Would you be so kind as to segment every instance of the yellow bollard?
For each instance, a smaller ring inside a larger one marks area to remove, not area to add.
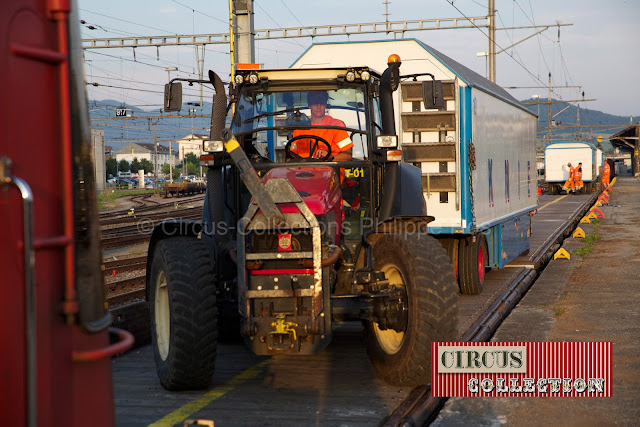
[[[570,255],[564,248],[560,248],[554,255],[553,259],[563,258],[571,260],[570,259]]]
[[[573,235],[574,238],[586,238],[585,233],[583,229],[579,227],[577,227],[574,232]]]
[[[594,206],[599,207],[603,206],[602,205],[602,203],[598,200],[595,204]]]
[[[591,212],[587,215],[588,220],[589,219],[597,219],[597,217],[595,213]]]
[[[583,217],[580,222],[581,223],[590,223],[590,221],[588,217]]]

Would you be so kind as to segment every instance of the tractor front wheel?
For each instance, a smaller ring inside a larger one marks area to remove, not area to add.
[[[407,297],[406,302],[408,318],[404,332],[391,329],[382,330],[376,322],[365,322],[365,336],[368,353],[377,375],[390,384],[402,386],[413,386],[427,384],[430,378],[431,352],[431,342],[456,340],[457,291],[455,280],[448,256],[438,241],[428,235],[411,235],[385,234],[376,243],[374,247],[375,269],[384,272],[390,284],[404,288]]]
[[[201,240],[190,237],[178,237],[160,241],[156,247],[151,268],[150,281],[150,302],[152,343],[158,377],[166,390],[190,390],[206,388],[210,384],[214,371],[217,348],[217,322],[216,289],[213,264],[207,248]]]

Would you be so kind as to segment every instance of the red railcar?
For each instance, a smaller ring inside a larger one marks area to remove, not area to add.
[[[87,108],[77,10],[68,0],[14,0],[0,2],[0,81],[3,87],[0,105],[0,296],[0,409],[3,425],[56,426],[115,425],[110,356],[124,349],[133,342],[130,334],[110,328],[111,318],[105,309],[100,245]]]

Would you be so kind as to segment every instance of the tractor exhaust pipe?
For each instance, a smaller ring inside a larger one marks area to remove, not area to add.
[[[209,72],[209,78],[215,89],[215,93],[213,97],[213,103],[211,119],[210,134],[210,139],[217,141],[223,140],[222,131],[224,130],[227,110],[227,96],[226,96],[224,84],[218,75],[210,69]]]
[[[208,168],[207,175],[207,195],[209,212],[209,216],[214,230],[220,224],[226,224],[224,214],[224,205],[218,199],[223,192],[224,181],[222,167],[217,167],[213,166]],[[222,133],[225,123],[227,105],[227,99],[224,84],[217,74],[210,70],[209,73],[209,78],[214,87],[215,91],[213,98],[213,103],[211,119],[210,136],[210,140],[222,140]],[[216,237],[219,247],[225,248],[231,245],[233,238],[232,233],[219,233]]]

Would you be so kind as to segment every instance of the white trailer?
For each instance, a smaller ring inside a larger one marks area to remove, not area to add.
[[[602,167],[603,157],[603,152],[587,142],[571,140],[553,142],[544,147],[545,159],[545,179],[548,184],[550,194],[557,194],[569,177],[569,162],[575,167],[582,162],[582,178],[584,185],[583,192],[591,192],[598,180],[599,172],[599,168]]]
[[[292,64],[291,68],[311,68],[366,65],[376,69],[385,69],[389,54],[398,54],[402,61],[400,75],[417,75],[402,82],[395,99],[396,128],[404,161],[420,166],[427,213],[436,219],[429,224],[429,232],[440,240],[449,253],[463,293],[480,293],[484,279],[484,267],[501,268],[529,248],[530,228],[530,213],[537,208],[536,147],[536,117],[505,90],[443,54],[415,39],[314,44]],[[423,100],[424,86],[434,80],[442,81],[444,104],[443,109],[426,109]],[[433,74],[432,78],[423,73]]]

